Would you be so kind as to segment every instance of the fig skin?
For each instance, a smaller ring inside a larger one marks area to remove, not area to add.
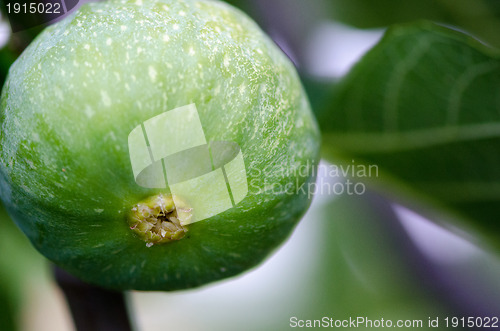
[[[271,40],[245,14],[224,3],[215,1],[165,0],[113,1],[85,4],[77,12],[43,31],[12,66],[1,96],[0,127],[0,195],[10,215],[39,251],[49,259],[84,281],[111,289],[172,290],[191,288],[238,274],[256,265],[285,240],[310,204],[311,196],[307,188],[314,181],[319,152],[319,131],[303,89],[292,64]],[[236,207],[202,221],[191,224],[183,239],[149,247],[129,227],[128,218],[134,205],[165,190],[142,188],[135,182],[128,150],[128,135],[136,127],[152,117],[189,104],[196,105],[207,141],[230,141],[238,144],[243,154],[248,180],[248,194]]]

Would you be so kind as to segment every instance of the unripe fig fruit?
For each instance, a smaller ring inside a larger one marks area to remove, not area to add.
[[[265,34],[244,14],[222,2],[195,0],[140,0],[136,1],[114,1],[86,4],[75,14],[48,28],[32,43],[12,66],[2,93],[0,120],[0,183],[1,197],[13,219],[41,253],[74,275],[88,282],[113,289],[172,290],[194,287],[237,274],[259,263],[287,237],[310,203],[309,183],[313,183],[319,147],[319,132],[300,82],[291,63]]]

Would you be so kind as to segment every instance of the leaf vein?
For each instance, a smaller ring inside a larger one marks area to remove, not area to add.
[[[460,126],[453,126],[415,130],[403,132],[348,133],[326,133],[323,135],[333,143],[343,146],[343,149],[353,152],[376,153],[385,153],[425,148],[446,144],[464,141],[470,141],[494,138],[500,138],[500,123],[485,123]]]
[[[416,44],[414,52],[410,52],[406,59],[396,64],[388,80],[386,87],[388,92],[385,96],[383,109],[385,110],[384,115],[384,120],[385,130],[389,132],[397,131],[398,127],[398,111],[399,105],[398,100],[405,77],[418,63],[422,56],[426,54],[432,44],[432,42],[427,39],[422,39]]]
[[[459,121],[459,115],[462,98],[466,90],[475,79],[482,75],[484,75],[498,68],[498,64],[493,62],[483,62],[470,67],[462,73],[454,85],[451,89],[448,106],[448,117],[447,122],[448,126],[455,126]]]

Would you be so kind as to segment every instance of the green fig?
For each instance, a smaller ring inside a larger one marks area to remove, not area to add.
[[[0,118],[0,195],[10,215],[39,251],[58,265],[84,281],[112,289],[174,290],[194,287],[238,274],[256,265],[285,240],[309,206],[319,152],[319,132],[306,96],[292,64],[273,42],[243,13],[223,2],[198,0],[113,1],[85,4],[75,13],[43,31],[12,66],[2,92]]]

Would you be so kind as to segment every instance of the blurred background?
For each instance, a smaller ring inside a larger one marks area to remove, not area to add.
[[[440,226],[446,220],[428,219],[375,191],[368,185],[362,195],[336,194],[332,192],[318,192],[309,211],[286,243],[261,266],[237,278],[189,291],[172,293],[155,293],[133,292],[127,294],[131,315],[138,330],[285,330],[290,328],[290,318],[317,319],[327,316],[337,319],[364,317],[369,319],[422,320],[425,328],[428,318],[500,316],[500,261],[497,254],[477,245],[482,240],[479,234],[458,235]],[[323,107],[328,93],[333,93],[335,85],[366,52],[376,44],[390,25],[425,19],[469,33],[492,47],[500,47],[500,0],[489,0],[233,0],[227,1],[251,15],[294,62],[302,78],[314,109]],[[74,330],[67,306],[61,292],[53,280],[50,264],[33,249],[2,208],[0,217],[0,330]],[[10,65],[44,26],[39,26],[12,33],[4,11],[0,25],[0,84],[4,81]],[[322,162],[318,178],[318,187],[344,183],[349,179],[331,175],[332,163]]]

